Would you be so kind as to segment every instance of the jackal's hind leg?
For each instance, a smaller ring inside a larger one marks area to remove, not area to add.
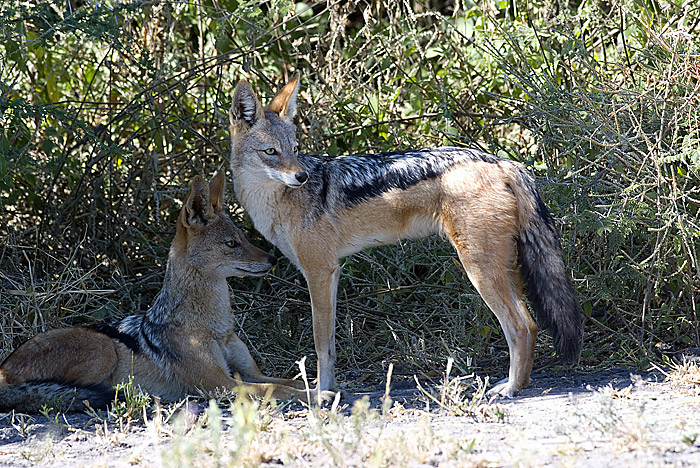
[[[509,271],[504,271],[499,275],[489,275],[484,278],[484,270],[472,268],[472,272],[469,276],[482,297],[489,307],[496,315],[503,330],[508,344],[510,361],[508,378],[501,381],[492,388],[488,393],[510,397],[514,396],[529,383],[530,375],[534,362],[534,351],[537,333],[537,326],[528,311],[523,299],[521,282],[517,276],[517,272]],[[486,280],[493,277],[494,281]]]
[[[507,215],[491,216],[479,226],[461,224],[458,231],[448,226],[447,232],[472,283],[499,321],[508,344],[510,361],[508,378],[500,382],[491,389],[489,393],[512,397],[528,384],[534,360],[534,350],[537,331],[537,326],[528,311],[524,301],[522,285],[517,268],[517,248],[513,233],[513,224]]]
[[[472,265],[468,271],[470,279],[486,303],[496,316],[504,332],[508,344],[510,361],[508,378],[499,382],[489,390],[489,394],[513,397],[529,383],[530,375],[534,361],[534,351],[537,332],[536,324],[528,312],[523,300],[521,284],[516,272],[504,271],[500,274],[494,274],[493,269],[476,268]]]
[[[2,365],[3,380],[13,384],[36,381],[67,382],[86,385],[99,384],[111,385],[110,378],[116,368],[118,359],[114,341],[105,334],[82,327],[53,330],[37,335],[22,345],[9,356]]]

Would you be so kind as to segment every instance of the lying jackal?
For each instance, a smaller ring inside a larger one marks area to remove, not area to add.
[[[519,164],[471,149],[450,147],[402,151],[372,155],[348,155],[330,158],[299,154],[294,119],[299,82],[298,75],[285,85],[264,110],[249,84],[242,80],[235,88],[230,112],[231,166],[236,196],[253,220],[256,228],[300,269],[306,278],[311,299],[314,338],[318,361],[318,386],[324,390],[334,388],[336,292],[340,272],[339,259],[369,247],[440,232],[450,239],[471,282],[500,321],[510,349],[509,377],[495,386],[491,391],[511,397],[528,384],[533,362],[537,328],[523,300],[521,276],[526,280],[531,303],[543,325],[552,332],[557,352],[564,360],[577,361],[581,350],[582,316],[564,264],[555,223],[537,192],[534,181]]]
[[[223,200],[225,177],[221,170],[209,185],[199,176],[195,177],[178,219],[176,233],[170,249],[163,287],[146,315],[131,315],[118,322],[55,330],[37,335],[16,349],[0,366],[0,411],[16,410],[26,412],[38,412],[45,404],[64,411],[84,409],[83,400],[87,400],[93,408],[106,407],[115,395],[114,386],[128,381],[133,375],[133,383],[149,394],[168,400],[176,400],[198,391],[235,388],[245,381],[249,391],[262,396],[268,394],[277,399],[295,398],[306,400],[301,381],[268,377],[261,373],[246,346],[237,336],[231,311],[227,277],[262,276],[274,266],[276,259],[250,244],[224,211]]]

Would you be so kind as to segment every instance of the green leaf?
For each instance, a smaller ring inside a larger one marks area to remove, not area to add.
[[[5,135],[0,135],[0,155],[4,156],[8,156],[10,153],[10,143],[8,139],[7,139]]]
[[[592,303],[589,301],[587,301],[582,304],[582,307],[586,315],[590,317],[592,313]]]
[[[427,50],[425,54],[426,58],[431,59],[436,57],[440,57],[444,54],[441,47],[432,47],[428,49]]]
[[[42,141],[41,147],[45,154],[50,155],[54,152],[53,151],[57,148],[57,145],[50,139],[46,139]]]
[[[675,252],[677,254],[681,252],[682,246],[681,242],[680,237],[673,237],[672,240]]]

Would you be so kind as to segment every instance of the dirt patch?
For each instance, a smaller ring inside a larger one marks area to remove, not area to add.
[[[55,415],[0,415],[0,466],[101,466],[116,467],[139,466],[279,466],[507,466],[700,466],[700,389],[695,381],[663,381],[663,374],[636,374],[625,369],[588,374],[534,372],[532,385],[516,399],[488,402],[468,395],[452,401],[439,388],[431,387],[437,400],[429,400],[413,381],[395,382],[391,391],[392,405],[384,405],[384,388],[377,386],[372,392],[347,394],[336,409],[310,410],[298,404],[280,408],[260,407],[259,402],[239,401],[223,409],[200,402],[149,411],[144,420],[131,424],[123,418],[103,419],[85,414]]]

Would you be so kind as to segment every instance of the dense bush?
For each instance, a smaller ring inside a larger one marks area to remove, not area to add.
[[[565,251],[588,319],[584,364],[643,364],[661,352],[699,345],[698,187],[699,139],[696,115],[700,63],[693,33],[700,20],[700,8],[672,1],[572,2],[439,2],[322,2],[312,3],[232,1],[28,2],[5,0],[0,11],[0,229],[1,318],[4,353],[40,330],[63,324],[109,319],[145,310],[159,288],[173,224],[191,177],[226,165],[228,147],[227,112],[233,85],[245,76],[266,101],[295,70],[302,73],[299,122],[301,146],[308,152],[334,154],[447,144],[475,146],[525,163],[541,181],[541,190],[561,226]],[[455,265],[453,251],[437,238],[374,250],[346,260],[339,301],[340,368],[380,371],[383,360],[401,360],[407,373],[441,367],[448,354],[464,369],[506,358],[505,344],[496,322]],[[283,261],[272,276],[233,284],[243,337],[249,336],[258,361],[289,373],[295,358],[312,353],[308,298],[301,275]],[[229,203],[235,219],[259,245],[264,245],[232,198]],[[539,353],[551,355],[549,340],[540,340]]]

